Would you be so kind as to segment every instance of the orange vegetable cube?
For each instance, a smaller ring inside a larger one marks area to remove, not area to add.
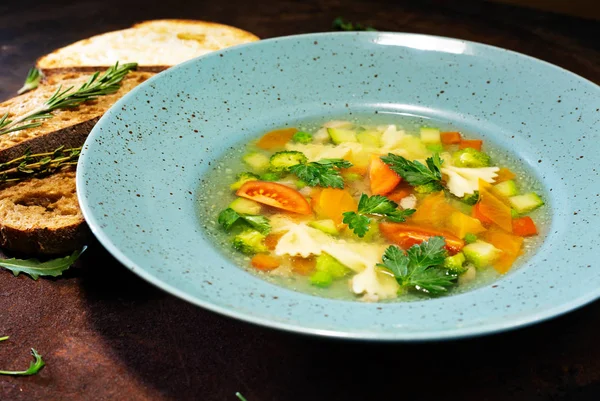
[[[263,135],[257,143],[257,146],[262,149],[269,150],[280,148],[283,148],[286,143],[290,141],[293,136],[298,130],[295,128],[287,128],[283,129],[271,131]]]
[[[481,151],[483,141],[481,140],[464,140],[464,139],[460,141],[459,145],[459,149],[470,148],[477,149],[475,150]]]
[[[441,132],[440,135],[441,140],[442,144],[446,145],[455,144],[459,144],[461,141],[461,134],[458,132]]]

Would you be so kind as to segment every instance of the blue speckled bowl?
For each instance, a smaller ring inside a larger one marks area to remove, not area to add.
[[[489,46],[457,40],[421,35],[384,33],[331,33],[296,36],[262,41],[217,52],[174,67],[139,86],[117,103],[97,124],[86,143],[76,176],[79,198],[85,217],[97,237],[124,265],[148,281],[181,298],[211,310],[246,321],[292,331],[336,337],[385,340],[443,339],[484,334],[521,326],[561,314],[596,299],[600,293],[600,223],[597,210],[600,205],[598,169],[600,88],[576,75],[536,59]],[[210,164],[235,144],[295,119],[373,112],[394,113],[399,111],[450,121],[518,154],[543,183],[553,216],[544,245],[528,262],[492,285],[461,295],[420,302],[375,304],[339,301],[315,297],[274,286],[238,268],[220,254],[206,238],[195,209],[198,187]]]

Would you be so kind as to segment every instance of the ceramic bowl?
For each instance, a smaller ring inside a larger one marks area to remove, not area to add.
[[[600,253],[598,154],[599,150],[600,87],[556,66],[513,52],[481,44],[433,36],[395,33],[364,32],[301,35],[267,40],[212,53],[164,71],[133,90],[110,109],[96,125],[84,146],[77,173],[78,196],[85,218],[101,243],[126,267],[167,292],[212,311],[257,324],[297,332],[336,337],[379,340],[419,340],[452,338],[496,332],[529,324],[572,310],[597,298],[600,293],[600,274],[597,260]],[[378,113],[414,115],[446,121],[482,136],[502,150],[517,155],[542,184],[551,216],[544,243],[531,258],[493,284],[464,294],[423,301],[403,303],[364,303],[327,299],[293,291],[269,283],[236,266],[216,249],[207,237],[197,211],[198,190],[204,175],[224,153],[261,133],[299,120]]]

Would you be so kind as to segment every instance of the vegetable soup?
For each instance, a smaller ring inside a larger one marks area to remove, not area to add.
[[[330,121],[320,126],[280,129],[266,133],[239,152],[234,152],[218,163],[201,188],[200,203],[201,217],[217,244],[239,264],[270,281],[316,295],[367,301],[419,299],[460,292],[488,283],[506,273],[541,242],[539,234],[547,218],[538,183],[515,164],[504,158],[486,142],[457,131],[445,131],[435,127],[403,127],[399,124],[368,125],[347,121]]]

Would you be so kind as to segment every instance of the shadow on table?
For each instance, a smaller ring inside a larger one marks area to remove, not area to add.
[[[240,391],[249,401],[382,400],[400,399],[471,400],[600,400],[600,348],[592,346],[600,336],[600,302],[563,317],[528,328],[492,336],[458,341],[415,343],[366,343],[324,339],[280,332],[232,320],[191,305],[158,290],[119,265],[102,249],[89,255],[83,286],[94,328],[117,354],[129,371],[134,372],[149,390],[161,394],[157,399],[182,400],[237,400],[233,393]]]

